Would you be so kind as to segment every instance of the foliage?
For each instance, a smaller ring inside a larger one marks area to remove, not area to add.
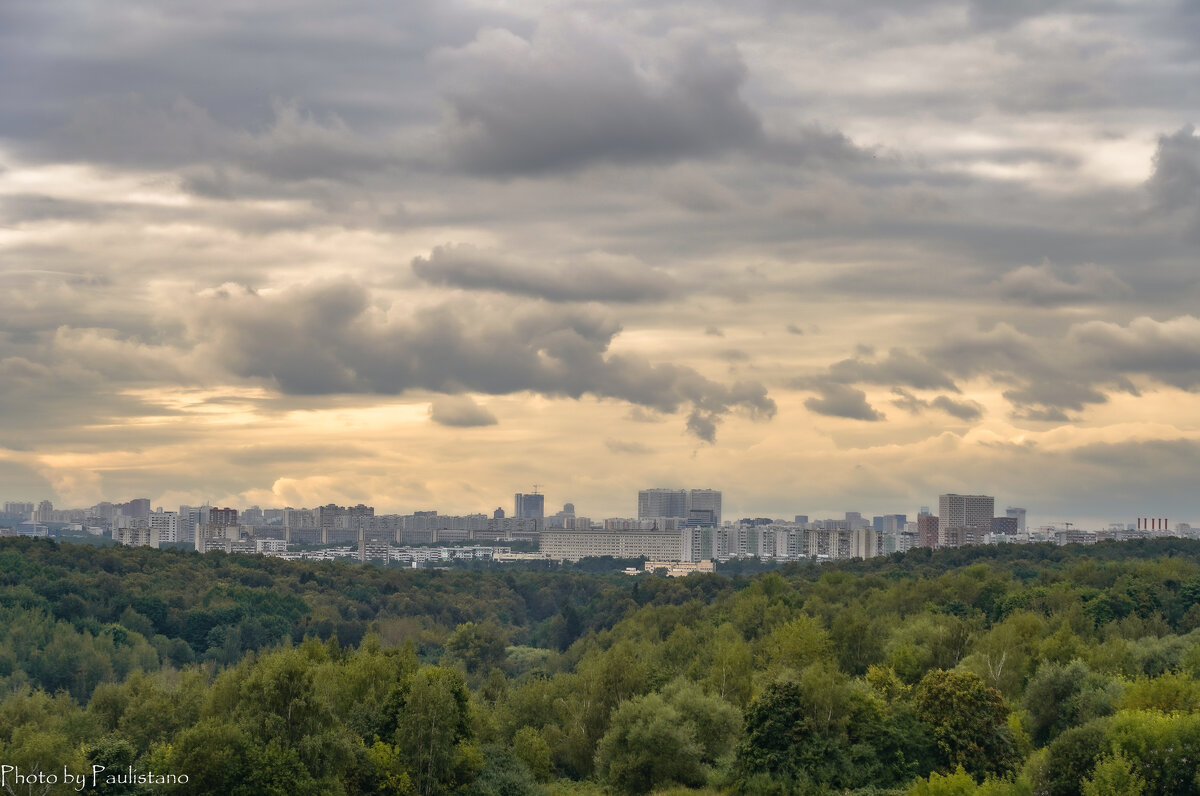
[[[985,684],[979,676],[969,672],[937,670],[926,675],[912,692],[916,715],[930,726],[945,770],[961,767],[974,776],[980,777],[990,774],[1003,776],[1014,770],[1019,762],[1014,740],[1007,724],[1008,708],[999,692]]]
[[[188,772],[190,783],[162,788],[163,793],[363,794],[685,792],[990,794],[1200,793],[1200,543],[1174,538],[1066,548],[1031,544],[916,552],[863,561],[722,568],[723,575],[632,579],[608,572],[605,562],[551,569],[404,570],[141,548],[87,547],[44,540],[0,539],[0,759],[28,771],[86,767]]]
[[[597,770],[603,781],[620,793],[643,794],[662,784],[675,783],[692,786],[703,784],[705,780],[701,763],[703,750],[695,738],[695,726],[685,721],[680,713],[657,693],[624,701],[615,711],[608,731],[601,740],[597,752]]]
[[[1082,796],[1141,796],[1145,791],[1145,781],[1134,769],[1130,762],[1118,753],[1098,761],[1091,777],[1082,781]]]

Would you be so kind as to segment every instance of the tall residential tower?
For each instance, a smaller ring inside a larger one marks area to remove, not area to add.
[[[964,544],[982,542],[985,534],[990,533],[992,519],[994,515],[994,496],[944,494],[939,497],[939,546],[957,546]]]

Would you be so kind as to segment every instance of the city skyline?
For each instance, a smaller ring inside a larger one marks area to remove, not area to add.
[[[723,490],[655,488],[639,489],[626,510],[600,511],[577,510],[572,500],[546,505],[544,493],[515,493],[516,509],[510,513],[501,506],[489,510],[479,506],[458,510],[432,505],[398,507],[350,506],[389,516],[435,516],[469,518],[504,517],[553,521],[564,516],[587,518],[597,524],[611,519],[648,520],[667,518],[696,521],[705,516],[715,518],[716,525],[766,517],[779,522],[815,522],[842,521],[870,526],[874,520],[877,530],[894,532],[908,526],[914,533],[922,516],[941,518],[941,530],[952,527],[975,528],[981,534],[991,531],[990,519],[1008,517],[1013,521],[1013,532],[1025,533],[1029,516],[1028,528],[1057,526],[1100,529],[1116,525],[1133,529],[1166,530],[1193,523],[1192,515],[1165,516],[1144,511],[1098,518],[1074,516],[1043,516],[1036,511],[1030,516],[1028,508],[1001,504],[992,495],[939,494],[935,509],[924,503],[911,514],[896,514],[877,508],[865,512],[844,507],[797,513],[797,506],[774,513],[746,509],[727,514],[722,509],[725,497]],[[3,497],[3,513],[31,515],[36,521],[36,513],[49,510],[79,512],[104,506],[109,513],[142,516],[159,512],[175,513],[177,508],[146,498],[134,498],[126,502],[104,500],[90,506],[55,505],[49,500],[33,501],[11,496]],[[323,509],[344,509],[335,503],[319,503],[308,506],[234,504],[233,513],[251,511],[261,519],[262,512],[319,512]],[[179,515],[201,508],[226,510],[219,503],[202,502],[196,505],[178,505]],[[689,510],[701,505],[713,513],[694,514]],[[563,510],[551,513],[560,504]]]
[[[1200,461],[1200,134],[1200,52],[1194,4],[994,4],[978,0],[817,4],[500,3],[487,0],[389,5],[262,2],[181,7],[117,0],[101,16],[66,1],[6,5],[0,12],[0,69],[13,76],[0,109],[0,475],[7,498],[85,507],[110,496],[153,495],[156,505],[358,505],[490,512],[534,484],[589,516],[611,515],[647,484],[710,485],[725,492],[724,515],[906,511],[945,493],[997,495],[997,505],[1028,506],[1031,523],[1193,516],[1193,476]]]
[[[1009,507],[1003,516],[996,516],[994,495],[940,494],[938,516],[922,509],[915,523],[902,514],[867,516],[857,511],[846,511],[843,518],[750,518],[721,522],[721,492],[709,489],[676,490],[653,488],[638,491],[638,518],[611,517],[598,520],[576,514],[572,502],[551,517],[545,516],[543,494],[516,493],[514,517],[506,517],[504,511],[456,516],[423,509],[407,514],[377,514],[375,507],[326,505],[313,508],[230,508],[181,506],[179,512],[150,509],[148,498],[116,504],[108,502],[86,509],[55,510],[50,502],[4,502],[0,536],[55,537],[68,542],[106,538],[121,546],[182,546],[200,553],[218,552],[276,556],[297,560],[352,560],[416,566],[462,558],[502,561],[562,561],[609,556],[621,559],[646,558],[645,572],[676,562],[724,563],[734,559],[817,562],[902,554],[918,547],[938,549],[968,546],[1053,543],[1059,546],[1173,537],[1200,539],[1200,528],[1163,518],[1138,517],[1136,523],[1120,522],[1092,530],[1071,522],[1031,529],[1020,527],[1025,508]],[[677,576],[698,571],[698,567],[680,567]],[[423,545],[438,546],[436,555],[420,551]]]

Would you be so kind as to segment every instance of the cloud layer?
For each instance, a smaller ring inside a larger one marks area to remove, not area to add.
[[[1200,192],[1200,51],[1189,4],[991,3],[973,0],[791,4],[557,3],[553,8],[468,1],[338,5],[305,0],[167,7],[147,0],[115,0],[99,15],[77,0],[0,7],[0,72],[9,77],[0,118],[0,468],[23,497],[74,503],[148,493],[163,501],[372,501],[387,509],[481,510],[526,482],[551,485],[593,516],[632,513],[622,500],[641,486],[695,483],[724,488],[730,512],[909,511],[945,490],[997,491],[999,500],[1120,519],[1122,483],[1137,483],[1145,500],[1187,511],[1177,475],[1198,445]]]
[[[268,381],[288,396],[360,393],[396,395],[415,390],[455,393],[465,391],[497,395],[525,392],[577,399],[586,394],[620,400],[666,413],[688,410],[687,429],[703,440],[713,442],[717,423],[728,413],[739,408],[755,419],[771,419],[777,408],[761,384],[744,380],[727,386],[706,378],[691,368],[607,351],[621,327],[595,310],[536,305],[513,308],[470,303],[437,305],[410,314],[372,306],[367,290],[346,281],[311,285],[264,295],[247,290],[223,290],[211,295],[199,309],[194,321],[212,359],[237,377]],[[464,416],[447,409],[442,416]]]

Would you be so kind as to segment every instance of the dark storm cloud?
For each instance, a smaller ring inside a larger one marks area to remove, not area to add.
[[[567,264],[539,265],[520,264],[495,252],[484,251],[468,245],[435,247],[428,257],[415,257],[411,267],[417,276],[431,284],[475,290],[489,290],[556,301],[652,302],[663,300],[679,292],[679,286],[669,275],[659,270],[626,261],[579,261]]]
[[[689,409],[688,429],[711,442],[717,423],[735,408],[761,420],[774,416],[776,406],[757,382],[716,383],[687,367],[653,363],[640,356],[606,352],[621,327],[598,312],[571,307],[455,303],[400,313],[401,321],[372,304],[367,290],[347,281],[292,289],[264,296],[248,291],[215,293],[196,315],[198,338],[210,340],[216,360],[238,377],[272,380],[285,394],[371,393],[396,394],[415,388],[447,393],[471,392],[506,394],[528,390],[546,395],[578,398],[585,394],[617,399],[666,413]]]
[[[452,427],[478,427],[496,425],[498,421],[494,414],[486,408],[476,403],[468,396],[439,396],[432,403],[430,407],[430,419],[436,424]]]
[[[814,386],[820,397],[813,397],[806,400],[805,405],[809,410],[821,415],[868,421],[880,421],[886,418],[869,405],[863,391],[840,383],[827,383]]]
[[[735,49],[689,33],[657,41],[654,46],[618,40],[601,27],[585,28],[566,19],[542,24],[529,39],[503,29],[484,30],[469,46],[441,51],[434,62],[441,75],[441,92],[450,110],[445,132],[453,162],[477,173],[500,175],[532,174],[571,169],[602,162],[629,163],[663,162],[745,146],[760,138],[760,119],[738,93],[748,74]]]

